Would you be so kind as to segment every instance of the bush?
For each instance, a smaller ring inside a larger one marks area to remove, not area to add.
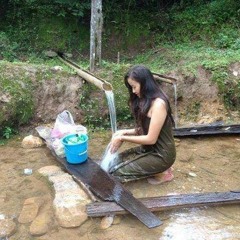
[[[11,42],[9,38],[5,32],[0,32],[0,56],[5,59],[9,61],[14,61],[14,60],[16,57],[16,49],[20,46],[15,42]]]
[[[8,71],[7,63],[0,65],[0,90],[1,96],[5,96],[6,100],[1,104],[0,119],[0,132],[7,127],[13,128],[26,123],[30,120],[33,114],[34,108],[32,94],[32,87],[31,82],[29,78],[25,76],[25,74],[17,72]]]

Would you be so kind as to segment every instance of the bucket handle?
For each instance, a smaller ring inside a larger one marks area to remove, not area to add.
[[[78,154],[78,156],[80,156],[87,153],[88,150],[87,150],[83,152]]]

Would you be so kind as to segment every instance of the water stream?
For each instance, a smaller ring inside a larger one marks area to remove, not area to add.
[[[114,99],[114,95],[113,91],[105,91],[105,94],[107,99],[109,110],[111,126],[112,132],[113,134],[117,131],[116,116],[115,104]]]
[[[7,144],[0,147],[0,164],[0,222],[11,218],[16,224],[16,231],[12,236],[3,238],[0,228],[0,239],[8,240],[47,239],[55,240],[64,239],[72,240],[79,239],[85,240],[108,239],[143,240],[147,239],[162,240],[240,240],[240,204],[234,204],[212,207],[203,206],[198,208],[183,208],[154,212],[165,223],[159,227],[150,230],[134,217],[130,215],[125,215],[120,218],[120,223],[112,225],[109,229],[104,230],[100,228],[100,218],[90,218],[78,228],[65,228],[59,226],[52,210],[54,198],[52,188],[47,181],[39,177],[38,170],[43,167],[56,165],[56,161],[47,147],[43,147],[31,149],[25,149],[21,147],[22,137],[18,135],[16,139],[9,140]],[[228,136],[218,137],[188,138],[182,138],[177,148],[177,158],[174,167],[174,180],[168,183],[157,185],[150,185],[145,179],[124,184],[136,198],[156,197],[179,194],[194,193],[221,192],[239,189],[240,178],[239,174],[240,168],[240,142],[238,136]],[[29,231],[31,223],[21,224],[17,221],[23,207],[24,201],[31,197],[43,197],[45,203],[40,209],[40,214],[46,214],[46,217],[52,219],[46,234],[39,237],[32,237]],[[89,156],[99,159],[106,147],[103,143],[107,142],[111,134],[110,130],[104,133],[90,132]],[[23,170],[30,167],[33,171],[32,175],[25,175]],[[189,175],[190,171],[196,173],[195,177]],[[130,148],[131,144],[125,143],[125,148]],[[7,225],[1,225],[6,231]]]
[[[113,91],[105,91],[105,93],[107,100],[109,109],[110,121],[111,125],[112,135],[117,131],[116,116],[115,104],[114,99],[114,95]],[[102,169],[108,172],[111,166],[115,165],[115,161],[117,160],[118,154],[117,152],[113,154],[110,151],[110,143],[109,143],[105,151],[100,165]]]
[[[117,131],[116,114],[115,104],[114,99],[114,95],[113,91],[105,91],[105,94],[107,99],[109,110],[110,117],[111,129],[113,134]],[[177,129],[178,121],[177,102],[177,84],[175,83],[173,83],[174,95],[174,114],[175,126]]]
[[[175,124],[175,128],[177,128],[178,124],[178,120],[177,105],[177,84],[175,83],[173,83],[174,95],[174,116]]]

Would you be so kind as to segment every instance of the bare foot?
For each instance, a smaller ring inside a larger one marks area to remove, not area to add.
[[[162,173],[157,174],[152,177],[148,178],[147,179],[148,183],[149,183],[153,185],[162,184],[162,183],[172,181],[174,177],[172,170],[172,168],[169,168],[169,169]]]

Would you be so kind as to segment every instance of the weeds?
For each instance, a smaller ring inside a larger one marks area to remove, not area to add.
[[[3,130],[3,136],[5,139],[9,139],[18,133],[17,132],[15,129],[14,129],[10,127],[5,127]]]

